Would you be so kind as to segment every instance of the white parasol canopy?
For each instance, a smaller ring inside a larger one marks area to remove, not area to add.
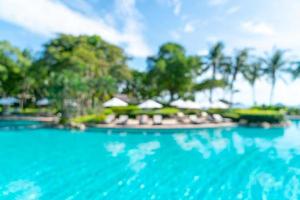
[[[19,100],[13,97],[3,97],[5,98],[1,98],[0,101],[0,105],[4,105],[7,106],[12,105],[19,102]]]
[[[181,99],[177,100],[176,100],[170,103],[172,104],[169,105],[177,107],[181,107],[185,105],[185,101]]]
[[[187,101],[181,100],[177,100],[173,102],[172,101],[171,105],[177,107],[177,108],[186,109],[200,109],[202,108],[202,104],[199,103],[194,101],[188,100]]]
[[[153,100],[148,100],[138,105],[139,108],[146,109],[162,108],[163,106],[159,103]]]
[[[102,105],[105,107],[124,107],[129,105],[124,101],[118,98],[115,97],[107,101]]]
[[[47,98],[45,98],[38,100],[36,103],[36,105],[41,106],[45,106],[49,105],[50,102],[49,101]]]
[[[201,107],[202,106],[198,103],[190,100],[188,100],[183,104],[184,105],[178,108],[191,109],[200,109]]]
[[[213,102],[210,106],[210,108],[213,108],[226,109],[230,107],[228,105],[224,103],[219,101],[220,102]]]

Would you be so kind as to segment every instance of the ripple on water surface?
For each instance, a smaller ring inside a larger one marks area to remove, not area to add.
[[[272,129],[246,128],[226,128],[190,130],[162,130],[144,131],[116,129],[112,130],[100,129],[90,129],[85,132],[40,128],[35,129],[27,128],[0,128],[0,199],[212,199],[300,199],[300,129],[299,122],[295,121],[291,127],[284,129],[280,128]],[[2,127],[8,127],[3,122]]]

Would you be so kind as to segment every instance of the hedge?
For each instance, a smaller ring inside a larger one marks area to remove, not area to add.
[[[165,108],[153,110],[137,110],[132,113],[132,114],[135,118],[138,115],[144,115],[144,114],[149,116],[158,115],[162,115],[164,117],[170,117],[175,115],[180,111],[176,108],[169,108],[167,107]]]
[[[90,115],[86,115],[77,117],[73,119],[72,118],[72,122],[79,123],[101,123],[105,121],[106,117],[106,115],[102,114],[94,114]]]
[[[230,118],[234,121],[238,121],[243,120],[247,121],[249,123],[260,123],[264,122],[273,123],[279,123],[285,121],[285,113],[280,111],[272,110],[268,110],[250,109],[237,109],[233,110],[228,110],[227,112],[219,113],[220,114],[225,117]]]
[[[141,109],[137,106],[133,105],[128,105],[130,106],[122,107],[112,107],[111,109],[114,114],[119,115],[129,115],[130,117],[134,117],[135,115],[134,113],[139,110]]]

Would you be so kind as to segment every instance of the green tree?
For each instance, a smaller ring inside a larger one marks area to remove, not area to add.
[[[125,89],[124,89],[123,93],[136,100],[137,101],[141,101],[145,99],[149,99],[154,97],[158,94],[156,92],[156,88],[153,84],[149,78],[150,78],[148,72],[141,72],[136,70],[132,70],[131,75],[132,73],[132,78],[127,81],[125,85],[126,85]]]
[[[174,43],[166,43],[161,46],[157,55],[153,57],[148,57],[148,67],[149,71],[150,81],[156,85],[157,94],[160,95],[164,92],[167,91],[170,97],[170,102],[178,98],[183,97],[189,92],[192,91],[194,82],[197,77],[202,71],[202,65],[201,58],[197,56],[190,56],[186,55],[185,49],[181,45]]]
[[[256,61],[252,63],[251,63],[244,68],[243,68],[242,72],[243,76],[245,79],[250,85],[252,89],[253,105],[256,105],[256,97],[255,84],[260,78],[263,74],[262,67],[262,63],[260,61]]]
[[[239,74],[242,73],[243,70],[248,67],[249,63],[249,49],[243,49],[238,51],[237,52],[232,61],[231,66],[231,72],[230,89],[230,101],[232,104],[234,99],[233,99],[235,91],[235,89],[234,85]]]
[[[270,81],[271,85],[270,100],[270,105],[272,105],[273,98],[274,94],[274,90],[278,79],[282,78],[282,72],[286,72],[285,65],[286,67],[287,61],[285,57],[285,52],[284,50],[276,49],[271,53],[273,54],[268,55],[264,58],[261,59],[264,64],[265,68],[264,69],[264,73]]]
[[[45,67],[48,80],[42,83],[48,86],[49,95],[54,99],[59,109],[64,113],[66,110],[66,104],[71,101],[76,101],[80,112],[84,112],[88,108],[95,106],[98,101],[103,101],[117,92],[120,84],[124,83],[126,79],[130,79],[130,72],[126,63],[127,58],[122,49],[106,42],[98,36],[76,36],[61,34],[56,38],[47,43],[44,47],[41,58],[37,62],[36,66],[44,66],[39,68],[44,74],[45,72],[43,67]]]
[[[5,41],[0,41],[0,96],[19,96],[21,101],[21,107],[23,106],[23,102],[32,95],[31,90],[32,78],[29,73],[32,62],[32,56],[28,50],[23,50],[23,51],[16,47],[12,46],[9,42]]]
[[[200,92],[213,89],[219,88],[226,89],[224,88],[228,85],[226,81],[222,79],[220,80],[219,80],[206,79],[201,82],[194,85],[194,91],[199,92]]]
[[[212,72],[212,77],[211,79],[213,83],[216,79],[216,76],[218,72],[222,72],[223,76],[225,75],[225,80],[229,72],[228,68],[229,64],[228,59],[225,55],[224,52],[225,45],[221,42],[218,42],[210,48],[209,53],[207,57],[208,63],[207,61],[207,66],[206,70],[210,69]],[[212,102],[213,100],[213,92],[214,88],[212,86],[209,90],[209,101]]]

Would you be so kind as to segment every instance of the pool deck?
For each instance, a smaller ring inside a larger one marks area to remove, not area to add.
[[[211,123],[193,124],[172,123],[168,123],[168,121],[164,121],[163,124],[159,125],[154,125],[150,123],[149,124],[141,125],[137,123],[133,123],[132,121],[125,125],[109,124],[103,124],[93,125],[90,127],[100,128],[117,129],[121,128],[138,129],[188,129],[207,128],[225,128],[234,127],[238,126],[238,124],[233,122]]]
[[[48,116],[50,117],[46,116],[45,117],[43,116],[22,116],[14,115],[10,115],[8,116],[0,116],[0,120],[16,120],[33,121],[37,121],[50,123],[59,121],[58,120],[58,118],[53,116]]]

